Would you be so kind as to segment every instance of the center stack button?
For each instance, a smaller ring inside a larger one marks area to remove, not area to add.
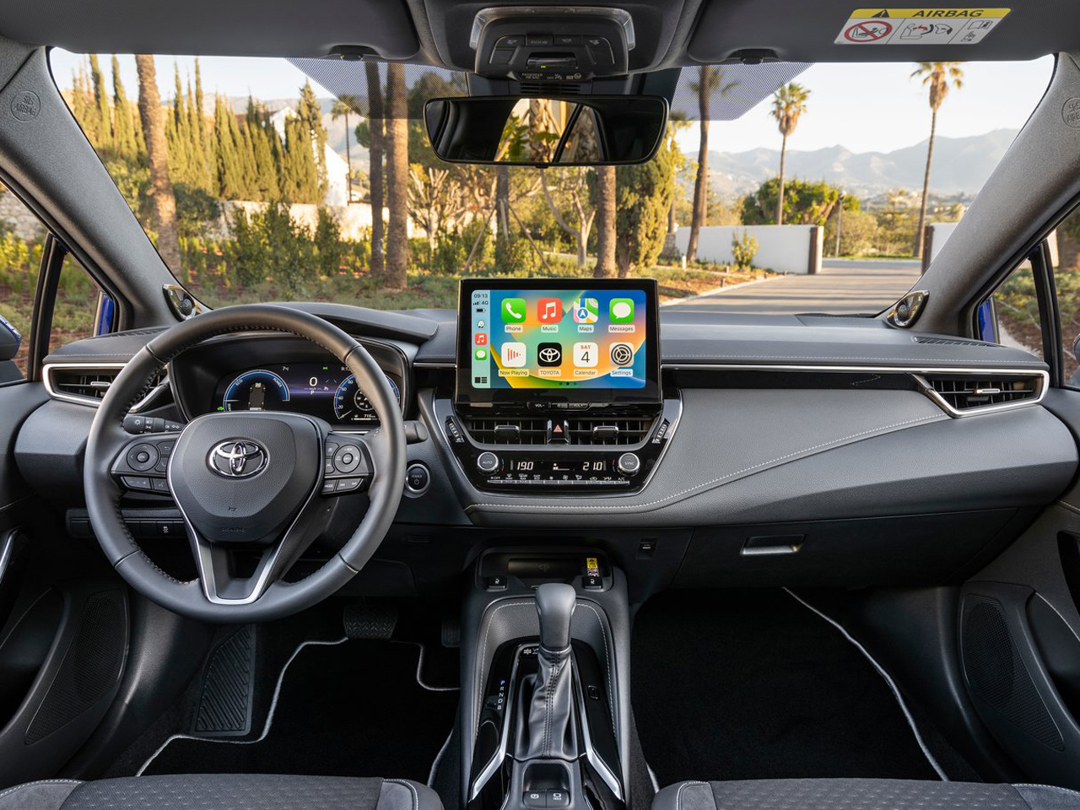
[[[478,470],[482,473],[490,475],[498,470],[500,466],[500,460],[495,454],[489,451],[485,451],[478,456],[476,463]]]

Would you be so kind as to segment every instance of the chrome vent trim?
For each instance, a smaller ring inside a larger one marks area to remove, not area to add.
[[[1044,397],[1049,384],[1049,374],[1045,371],[1015,370],[944,372],[913,375],[925,394],[952,416],[961,417],[995,412],[1038,404]]]
[[[99,363],[95,364],[65,363],[45,364],[43,371],[43,381],[47,392],[54,399],[97,408],[121,370],[126,367],[126,363]],[[161,369],[148,393],[128,410],[132,413],[137,413],[150,406],[170,386],[165,369]]]

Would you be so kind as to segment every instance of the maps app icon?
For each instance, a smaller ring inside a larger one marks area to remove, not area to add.
[[[599,315],[599,307],[598,300],[594,298],[584,298],[573,303],[573,318],[576,323],[581,323],[588,324],[597,323]]]

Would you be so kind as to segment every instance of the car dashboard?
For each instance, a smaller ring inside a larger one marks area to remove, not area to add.
[[[909,584],[955,578],[983,552],[1005,545],[1070,484],[1078,469],[1077,443],[1046,405],[1048,372],[1040,359],[1020,350],[942,336],[913,335],[874,319],[774,318],[710,315],[664,309],[660,318],[658,398],[654,404],[580,404],[536,392],[512,404],[462,403],[456,395],[460,335],[455,313],[444,310],[386,313],[339,305],[296,305],[326,318],[362,342],[396,389],[409,436],[405,497],[371,574],[381,588],[410,592],[457,569],[480,541],[560,543],[571,537],[622,549],[622,564],[648,584],[658,578],[678,584]],[[293,336],[253,333],[217,337],[173,359],[156,394],[138,407],[140,416],[183,422],[223,408],[291,409],[327,420],[337,432],[378,429],[340,364],[323,349]],[[114,375],[156,332],[146,330],[78,341],[48,357],[45,382],[53,399],[31,415],[17,437],[16,459],[24,480],[59,505],[73,535],[90,533],[81,500],[81,455],[101,390],[87,394],[86,381]],[[122,507],[159,542],[171,507],[167,497],[149,492],[131,497]],[[315,552],[332,553],[333,539]]]

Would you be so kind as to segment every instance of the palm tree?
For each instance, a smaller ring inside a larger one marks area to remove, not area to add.
[[[613,165],[596,167],[597,227],[597,261],[594,267],[594,278],[609,278],[615,276],[616,268],[615,259],[616,237],[616,170]]]
[[[350,144],[351,133],[349,123],[349,114],[358,108],[358,102],[355,96],[345,94],[336,99],[331,109],[332,120],[336,121],[340,117],[344,117],[345,131],[345,142],[347,165],[347,204],[352,203],[352,170]]]
[[[150,188],[148,194],[152,203],[154,227],[157,232],[157,248],[166,265],[178,276],[181,271],[181,260],[178,239],[176,203],[168,168],[168,149],[165,128],[165,117],[156,80],[154,56],[145,54],[135,56],[139,88],[138,108],[146,143],[150,175]]]
[[[699,119],[700,135],[698,161],[694,193],[690,234],[686,257],[690,262],[696,259],[700,228],[705,224],[707,212],[708,170],[708,138],[710,97],[718,90],[721,97],[725,95],[738,85],[737,80],[723,84],[723,68],[704,65],[699,68],[699,81],[689,86],[699,94]]]
[[[391,289],[404,289],[407,285],[408,243],[408,186],[409,182],[407,96],[405,69],[403,64],[391,62],[388,66],[387,99],[387,190],[389,213],[386,252],[386,285]]]
[[[364,63],[366,71],[368,102],[369,146],[369,179],[372,221],[370,271],[376,277],[380,277],[384,271],[384,252],[385,248],[383,210],[384,204],[383,154],[384,150],[384,113],[380,72],[378,63],[370,60]]]
[[[919,62],[916,70],[911,74],[911,78],[922,78],[922,85],[929,88],[929,103],[932,111],[931,126],[920,212],[914,247],[914,256],[921,259],[924,243],[924,234],[927,209],[929,184],[938,112],[951,87],[961,90],[963,83],[963,73],[960,62]]]
[[[779,130],[782,135],[782,142],[776,220],[777,225],[783,225],[783,211],[785,191],[785,169],[787,140],[797,127],[801,115],[807,111],[807,99],[810,92],[807,88],[793,82],[782,86],[774,93],[771,115],[777,121]]]

